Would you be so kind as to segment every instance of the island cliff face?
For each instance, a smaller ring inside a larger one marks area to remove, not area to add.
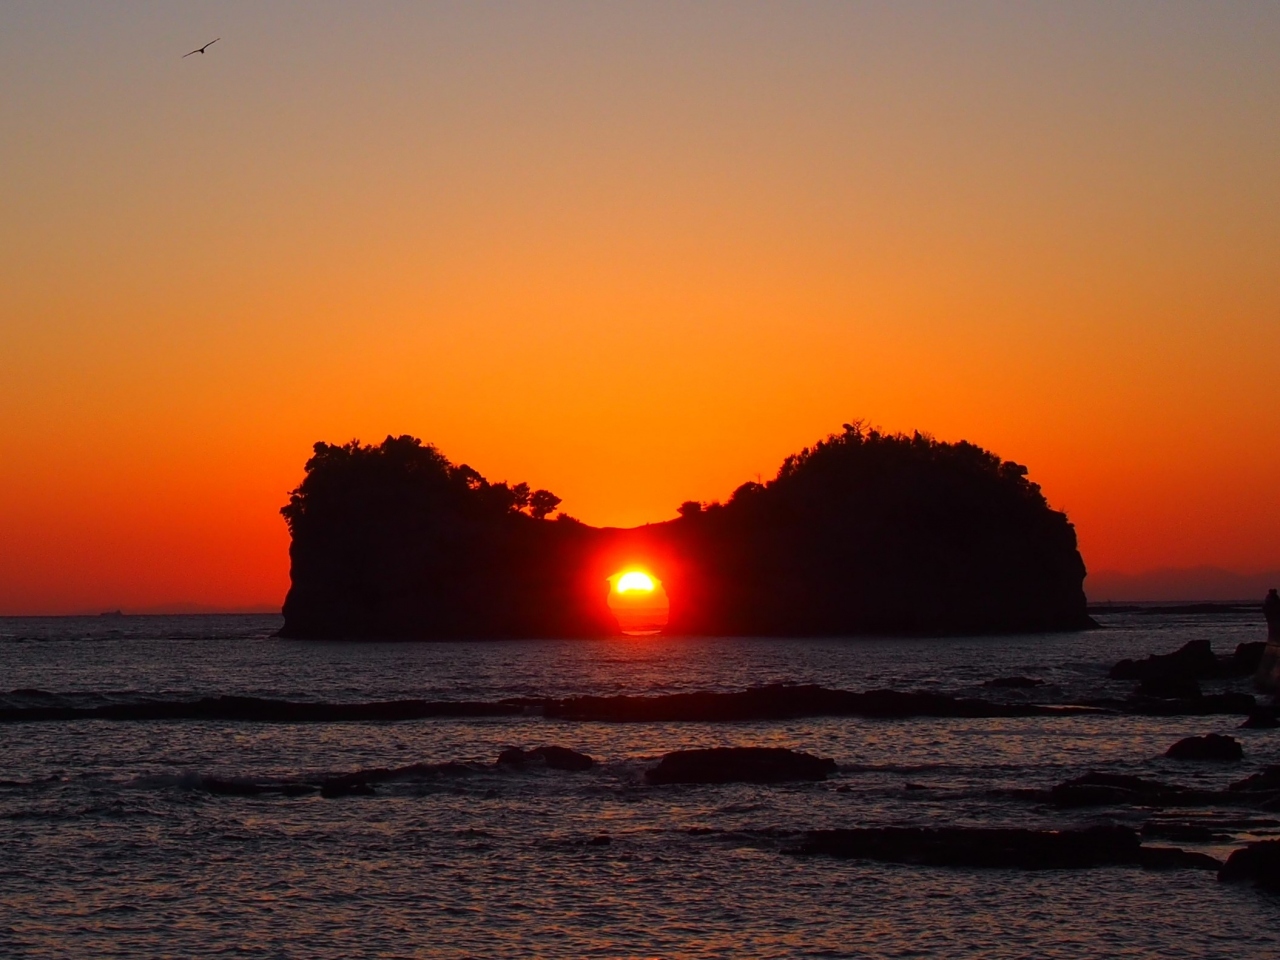
[[[379,446],[317,444],[304,479],[283,511],[291,532],[291,586],[284,608],[286,637],[598,637],[618,632],[607,603],[609,575],[634,564],[661,578],[671,604],[667,633],[689,635],[947,634],[1081,629],[1090,625],[1083,588],[1085,569],[1067,516],[1050,508],[1024,468],[968,443],[945,444],[923,435],[886,435],[853,425],[786,460],[773,481],[743,484],[725,504],[684,503],[676,520],[627,530],[592,528],[565,516],[547,520],[559,500],[548,492],[490,482],[411,437],[388,438]]]
[[[389,437],[379,446],[316,444],[304,479],[282,511],[291,532],[291,586],[284,605],[284,636],[316,638],[441,638],[602,635],[618,631],[616,621],[606,605],[608,583],[593,583],[582,576],[595,546],[594,530],[566,517],[553,521],[543,519],[560,501],[547,491],[530,491],[526,485],[491,484],[466,465],[452,465],[438,450],[411,437]]]

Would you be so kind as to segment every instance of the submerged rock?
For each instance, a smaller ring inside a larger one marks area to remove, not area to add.
[[[982,685],[992,688],[1003,688],[1020,689],[1033,688],[1044,684],[1044,680],[1020,676],[1011,676],[992,679],[987,681]]]
[[[1184,869],[1218,870],[1222,866],[1222,862],[1207,854],[1170,847],[1144,845],[1139,850],[1138,866],[1151,870]]]
[[[1260,772],[1232,784],[1228,787],[1228,791],[1239,792],[1280,792],[1280,765],[1269,765]]]
[[[1144,681],[1158,679],[1197,679],[1215,676],[1219,670],[1219,664],[1208,640],[1192,640],[1173,653],[1160,655],[1152,655],[1142,660],[1124,659],[1115,664],[1109,672],[1110,679]]]
[[[837,769],[834,760],[784,748],[744,747],[729,747],[678,751],[666,754],[658,765],[645,773],[645,780],[652,784],[719,784],[739,782],[752,783],[772,783],[824,780]]]
[[[362,702],[302,702],[243,696],[225,696],[183,699],[162,700],[147,698],[134,701],[93,706],[54,705],[0,708],[0,722],[95,720],[130,721],[185,720],[212,720],[234,722],[295,723],[388,722],[443,717],[485,717],[518,715],[526,709],[521,701],[494,703],[463,701],[439,701],[409,700]]]
[[[1082,776],[1050,788],[1048,799],[1057,806],[1064,808],[1098,806],[1152,802],[1168,798],[1182,789],[1134,776],[1101,773],[1092,771]]]
[[[258,782],[242,778],[224,778],[204,775],[196,777],[195,782],[185,781],[184,785],[197,785],[211,795],[233,797],[253,797],[265,795],[275,795],[287,797],[296,797],[315,793],[317,789],[315,785],[299,781]]]
[[[1251,694],[1229,692],[1225,693],[1179,698],[1154,697],[1137,695],[1116,704],[1116,708],[1127,713],[1154,716],[1180,716],[1249,715],[1257,708],[1257,701]],[[1113,702],[1104,701],[1093,704],[1098,707],[1108,705]]]
[[[1266,646],[1266,641],[1258,641],[1254,642],[1243,642],[1238,645],[1231,659],[1230,668],[1231,673],[1238,676],[1248,676],[1256,673],[1261,663]]]
[[[474,771],[463,763],[447,762],[438,764],[419,763],[395,768],[369,768],[325,779],[320,785],[320,796],[327,798],[361,795],[372,795],[376,793],[374,784],[398,781],[432,779],[449,776],[469,775]]]
[[[270,786],[236,778],[221,778],[206,776],[201,778],[201,784],[206,791],[213,795],[222,796],[250,797],[272,792],[278,792],[279,788],[274,788]]]
[[[1135,696],[1163,699],[1185,699],[1202,697],[1202,693],[1199,683],[1194,677],[1174,675],[1170,676],[1158,675],[1142,680],[1134,690]]]
[[[1172,653],[1152,655],[1140,660],[1126,659],[1114,664],[1109,673],[1110,679],[1138,681],[1154,690],[1164,685],[1171,689],[1180,684],[1215,678],[1249,676],[1257,671],[1262,660],[1266,642],[1239,643],[1231,655],[1219,655],[1214,653],[1208,640],[1193,640]],[[1163,694],[1151,693],[1156,697]],[[1189,694],[1168,694],[1182,696]]]
[[[1166,752],[1166,756],[1173,759],[1191,760],[1237,761],[1243,758],[1243,750],[1241,744],[1232,737],[1218,734],[1209,734],[1204,736],[1184,738],[1171,746]]]
[[[924,692],[909,692],[881,689],[859,692],[826,688],[815,685],[774,684],[731,693],[701,692],[651,696],[587,696],[545,701],[544,713],[548,718],[583,721],[622,722],[720,722],[758,720],[781,720],[820,716],[853,716],[873,718],[954,717],[972,718],[1079,715],[1097,713],[1125,713],[1160,716],[1247,715],[1257,707],[1254,696],[1235,692],[1174,699],[1135,696],[1127,700],[1110,699],[1063,705],[997,701]]]
[[[796,853],[919,865],[979,868],[1028,869],[1075,869],[1116,865],[1130,865],[1158,869],[1173,868],[1216,869],[1221,865],[1214,858],[1173,848],[1142,847],[1137,832],[1126,826],[1098,826],[1080,830],[1051,831],[1003,828],[932,828],[898,827],[810,831]]]
[[[1007,794],[1023,799],[1049,803],[1062,808],[1075,808],[1105,806],[1133,806],[1154,808],[1173,807],[1203,807],[1224,806],[1274,809],[1280,806],[1280,765],[1236,783],[1226,790],[1209,790],[1192,788],[1137,777],[1093,772],[1055,786],[1048,790],[1014,790]]]
[[[1277,716],[1275,707],[1265,707],[1259,706],[1254,709],[1240,726],[1241,729],[1274,729],[1280,726],[1280,720]]]
[[[1147,821],[1141,828],[1142,837],[1154,837],[1181,842],[1199,843],[1222,842],[1231,839],[1229,834],[1220,833],[1201,823]]]
[[[351,796],[367,796],[376,795],[376,790],[373,785],[364,780],[341,777],[326,781],[321,785],[320,796],[329,799]]]
[[[1276,690],[1280,682],[1280,595],[1273,588],[1262,605],[1268,624],[1268,641],[1242,642],[1228,655],[1214,655],[1209,640],[1193,640],[1171,654],[1152,655],[1140,660],[1124,659],[1114,665],[1109,672],[1110,679],[1140,681],[1140,692],[1143,696],[1189,698],[1189,684],[1203,679],[1254,676],[1256,686],[1263,691]],[[1195,612],[1195,608],[1187,608],[1187,612]]]
[[[496,762],[500,765],[515,766],[524,766],[528,764],[542,765],[550,769],[577,772],[584,771],[592,768],[596,762],[592,757],[565,747],[550,745],[525,751],[517,747],[512,747],[502,750]]]
[[[1269,890],[1280,891],[1280,841],[1272,840],[1249,843],[1246,847],[1233,852],[1218,873],[1218,880],[1225,882],[1252,882],[1255,886]]]
[[[586,696],[547,702],[545,713],[550,718],[615,722],[642,722],[775,720],[819,716],[859,716],[880,718],[927,717],[1015,717],[1097,712],[1097,708],[1048,706],[1023,703],[1004,703],[932,693],[892,691],[883,689],[860,692],[831,689],[813,685],[775,684],[732,693],[700,692],[647,697],[621,695],[610,697]]]

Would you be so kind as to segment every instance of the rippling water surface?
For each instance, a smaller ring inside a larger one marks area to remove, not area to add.
[[[1157,815],[1135,809],[1058,810],[1007,796],[1007,788],[1045,787],[1092,769],[1219,787],[1280,759],[1280,731],[1236,730],[1240,717],[1059,716],[1010,719],[811,719],[776,722],[611,724],[556,721],[530,716],[379,723],[282,723],[76,720],[0,723],[0,955],[23,957],[467,957],[973,956],[994,957],[1272,957],[1280,955],[1280,899],[1217,882],[1212,872],[1121,869],[1026,872],[911,867],[793,856],[786,852],[808,828],[867,825],[1017,825],[1053,828],[1117,821],[1137,826]],[[1266,633],[1259,617],[1138,614],[1107,616],[1104,630],[1069,635],[933,640],[639,639],[428,644],[305,643],[273,639],[273,617],[0,618],[0,707],[49,702],[90,705],[228,694],[316,702],[730,691],[779,681],[857,690],[883,687],[1052,703],[1126,694],[1130,685],[1107,680],[1110,664],[1208,637],[1223,654]],[[715,745],[780,745],[834,757],[841,768],[827,783],[647,787],[642,772],[668,750]],[[437,764],[368,796],[227,796],[206,789],[208,779],[277,783],[415,763]],[[1209,824],[1225,839],[1184,847],[1224,856],[1247,840],[1280,834],[1280,822],[1255,811],[1196,809],[1179,817]],[[503,746],[573,746],[602,762],[586,773],[496,767]],[[1244,763],[1180,765],[1161,756],[1178,737],[1229,732],[1245,744]],[[1034,691],[991,691],[983,681],[1018,673],[1047,681]],[[1246,681],[1205,686],[1247,690]]]

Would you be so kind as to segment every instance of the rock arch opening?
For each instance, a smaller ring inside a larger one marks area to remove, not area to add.
[[[661,633],[667,627],[670,611],[670,602],[662,581],[650,571],[637,567],[625,567],[608,577],[608,606],[616,618],[622,633],[628,636],[649,636]]]

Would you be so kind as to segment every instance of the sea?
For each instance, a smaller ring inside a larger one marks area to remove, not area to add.
[[[367,723],[84,718],[0,721],[0,956],[14,958],[897,957],[1280,957],[1280,898],[1199,870],[1151,871],[1125,867],[1028,871],[907,866],[794,854],[808,829],[885,825],[1013,826],[1058,829],[1101,823],[1206,825],[1213,839],[1176,845],[1222,858],[1250,840],[1280,836],[1280,814],[1238,808],[1061,810],[1017,795],[1092,771],[1133,774],[1181,784],[1220,787],[1280,761],[1280,731],[1240,729],[1237,716],[1067,715],[988,719],[817,719],[722,723],[610,723],[552,720],[533,708],[512,716]],[[1210,614],[1133,610],[1098,614],[1101,629],[1067,634],[933,639],[625,638],[442,643],[315,642],[280,639],[275,616],[166,616],[0,619],[0,707],[123,705],[232,696],[315,703],[526,698],[741,690],[770,683],[809,683],[846,690],[891,689],[1054,704],[1127,695],[1132,684],[1107,679],[1110,665],[1207,638],[1220,654],[1266,637],[1260,609]],[[643,773],[669,751],[709,746],[782,746],[836,759],[839,770],[826,781],[773,785],[647,785]],[[295,785],[376,768],[414,768],[368,795],[328,797],[309,791],[214,789],[214,784]],[[599,761],[584,773],[496,764],[504,747],[568,746]],[[1243,762],[1187,763],[1163,755],[1182,736],[1227,733],[1244,744]],[[1045,681],[1035,689],[991,689],[985,681],[1017,674]],[[1250,689],[1242,679],[1206,683],[1205,692]]]

